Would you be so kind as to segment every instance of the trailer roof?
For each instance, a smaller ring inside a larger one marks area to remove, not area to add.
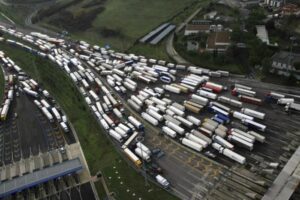
[[[68,174],[76,172],[82,169],[83,168],[79,158],[69,160],[38,171],[15,178],[11,180],[6,181],[0,184],[0,198],[2,198],[23,190],[54,179]]]

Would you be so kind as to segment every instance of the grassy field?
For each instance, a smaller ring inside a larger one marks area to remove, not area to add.
[[[47,89],[59,103],[66,113],[69,119],[74,126],[79,138],[92,175],[100,170],[102,171],[107,181],[110,191],[115,193],[117,199],[138,199],[138,196],[148,200],[165,199],[177,199],[168,193],[152,184],[146,188],[144,185],[144,181],[143,177],[134,171],[121,157],[116,151],[111,143],[104,134],[102,130],[90,112],[82,97],[70,79],[64,73],[53,64],[39,57],[35,57],[29,53],[19,49],[9,46],[5,44],[1,44],[1,49],[29,74],[41,84],[43,88]],[[104,191],[100,184],[96,184],[98,191]],[[104,197],[103,192],[99,196]],[[132,196],[134,192],[136,197]]]
[[[131,47],[135,41],[163,22],[172,19],[177,14],[190,4],[197,0],[166,0],[162,1],[152,0],[106,0],[101,5],[102,9],[97,16],[89,16],[92,20],[91,26],[83,30],[72,30],[71,35],[77,39],[82,39],[93,43],[102,45],[109,44],[112,48],[123,51]],[[80,15],[87,16],[83,14],[100,6],[98,5],[86,7],[83,3],[79,3],[68,8],[63,12],[58,13],[48,18],[41,22],[42,25],[46,23],[56,27],[65,27],[62,20],[58,20],[63,13],[68,17],[71,13],[75,18]],[[77,21],[80,25],[83,22]]]

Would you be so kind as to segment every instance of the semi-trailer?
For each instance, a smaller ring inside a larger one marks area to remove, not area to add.
[[[256,96],[256,92],[251,90],[248,90],[240,88],[234,88],[231,92],[231,93],[233,96],[244,95],[251,97],[255,97]]]
[[[191,96],[191,100],[192,99],[198,103],[203,106],[206,106],[208,103],[208,99],[194,94],[192,94]]]
[[[255,141],[255,137],[251,135],[250,134],[238,129],[232,128],[230,131],[230,133],[235,133],[233,132],[240,134],[236,136],[243,135],[245,137],[249,138],[249,141],[247,138],[246,140],[252,143],[256,142]]]
[[[215,129],[214,133],[219,136],[223,138],[227,137],[225,136],[227,135],[225,130],[219,127],[216,129]]]
[[[170,128],[166,126],[163,126],[162,128],[162,132],[171,137],[171,138],[175,138],[177,134],[176,133],[175,131]]]
[[[178,84],[172,83],[174,84],[169,85],[174,87],[180,89],[180,92],[187,93],[189,92],[189,88],[181,85],[179,84]]]
[[[215,106],[209,106],[209,110],[215,113],[223,115],[227,117],[229,117],[229,113]]]
[[[277,104],[281,105],[285,105],[289,103],[294,103],[295,99],[294,101],[294,98],[280,98],[279,100],[278,98]]]
[[[163,106],[167,106],[167,103],[155,97],[151,97],[151,100],[155,103]]]
[[[124,118],[123,117],[122,113],[118,110],[120,109],[114,108],[113,111],[114,114],[120,119]]]
[[[207,82],[202,86],[208,88],[209,88],[213,90],[213,92],[218,93],[222,92],[222,91],[224,88],[222,85],[211,82]]]
[[[126,141],[122,146],[123,149],[126,149],[130,144],[138,135],[139,133],[138,132],[134,132]]]
[[[135,118],[133,116],[129,116],[128,118],[129,122],[130,122],[139,130],[143,130],[144,128],[143,124]]]
[[[244,89],[250,91],[248,90],[252,90],[252,88],[244,85],[238,84],[234,84],[235,89],[236,88],[239,88]]]
[[[179,109],[174,106],[168,106],[168,110],[169,109],[175,113],[175,114],[181,116],[182,118],[185,114],[185,112]]]
[[[293,111],[300,112],[300,104],[296,103],[288,103],[287,105],[286,103],[285,110],[287,112]]]
[[[181,122],[183,125],[189,128],[191,128],[193,125],[193,123],[186,119],[180,116],[176,116],[175,114],[174,118]]]
[[[114,130],[123,138],[127,138],[128,136],[126,132],[126,131],[121,128],[117,126],[117,128],[116,126]]]
[[[236,153],[229,149],[223,147],[219,144],[217,143],[213,143],[212,146],[215,149],[220,153],[226,156],[227,157],[232,159],[241,164],[245,164],[246,160],[246,158]]]
[[[246,119],[250,120],[254,120],[254,118],[253,117],[242,113],[237,111],[234,111],[233,113],[233,117],[241,120]]]
[[[121,135],[114,130],[112,129],[109,130],[109,135],[119,142],[120,143],[124,142],[123,141],[123,139]]]
[[[217,100],[217,95],[215,94],[202,89],[201,89],[197,91],[199,95],[207,98],[215,100],[216,98]]]
[[[252,97],[244,95],[240,95],[237,97],[241,100],[240,101],[256,105],[262,105],[262,100],[257,98]]]
[[[46,107],[42,107],[42,111],[43,113],[51,123],[54,122],[53,116],[52,115],[48,110]]]
[[[157,126],[159,122],[157,122],[159,121],[147,113],[143,112],[144,113],[141,113],[142,118],[149,122],[151,124],[155,126]]]
[[[166,179],[162,176],[158,174],[158,175],[155,176],[156,181],[165,188],[169,188],[170,184],[167,180],[168,179]]]
[[[142,162],[141,161],[132,151],[127,148],[126,149],[125,147],[124,152],[133,163],[139,168],[142,166]]]
[[[190,133],[186,133],[185,135],[185,139],[186,138],[201,145],[204,149],[205,148],[208,146],[208,142],[207,142],[199,137],[198,137],[195,135]]]
[[[192,106],[196,107],[200,109],[202,109],[204,106],[197,103],[193,102],[193,99],[189,100],[191,101],[186,101],[185,99],[184,104],[188,104]]]
[[[242,108],[241,111],[243,113],[250,116],[263,120],[265,117],[265,113],[260,112],[247,108]]]
[[[25,93],[36,98],[39,96],[38,93],[30,89],[26,88],[23,89]]]
[[[260,131],[265,132],[266,128],[266,126],[257,122],[251,121],[253,120],[244,119],[243,118],[242,123],[246,125],[250,128],[253,128]]]
[[[204,147],[200,144],[186,138],[182,138],[181,141],[182,144],[190,148],[199,152],[201,152],[203,148]]]
[[[112,127],[116,126],[115,125],[115,123],[113,121],[108,115],[104,114],[102,115],[106,122]]]
[[[151,154],[151,150],[146,146],[140,142],[138,142],[137,141],[136,146],[142,150],[150,156]]]
[[[102,126],[105,130],[108,130],[109,128],[109,126],[105,119],[101,118],[103,119],[100,119],[100,122]]]
[[[209,105],[211,106],[215,106],[225,111],[230,113],[231,111],[232,110],[228,107],[223,105],[223,104],[216,102],[210,102]]]
[[[181,122],[177,120],[173,117],[167,114],[166,114],[163,116],[166,121],[169,121],[175,123],[176,125],[180,125],[181,123]]]
[[[238,145],[239,146],[244,147],[249,150],[252,151],[253,149],[253,143],[251,143],[241,138],[234,135],[229,135],[228,138],[228,140]]]
[[[213,143],[212,142],[211,138],[208,137],[203,134],[195,129],[194,129],[190,131],[192,132],[191,133],[199,138],[200,138],[205,141],[209,144]]]
[[[261,142],[259,143],[264,143],[265,141],[265,136],[262,135],[254,131],[248,131],[247,133],[250,135],[254,136],[256,141]]]
[[[235,107],[240,108],[243,106],[242,102],[236,100],[223,96],[219,96],[218,99],[218,101],[228,104]]]
[[[213,135],[212,137],[213,141],[221,145],[226,148],[231,149],[235,148],[234,147],[234,145],[229,142],[221,137],[217,135]]]
[[[164,118],[164,117],[155,111],[151,109],[147,109],[146,112],[151,116],[160,122],[162,122]]]
[[[140,112],[141,111],[141,107],[137,104],[131,99],[128,99],[127,101],[128,103],[135,111]]]
[[[177,133],[181,135],[183,135],[185,131],[183,128],[178,125],[175,124],[175,123],[168,121],[165,122],[166,125]]]
[[[170,92],[177,94],[180,94],[181,91],[180,88],[172,86],[173,85],[163,85],[163,89]]]
[[[196,107],[190,104],[186,103],[184,103],[185,108],[190,111],[194,113],[199,114],[201,110],[199,107]]]
[[[151,160],[150,155],[149,155],[140,148],[138,147],[136,148],[135,149],[135,153],[141,158],[147,162],[150,162]]]
[[[199,127],[198,130],[208,136],[212,136],[213,134],[213,132],[203,127]]]
[[[58,122],[61,122],[62,118],[61,120],[61,116],[57,109],[56,109],[54,106],[51,110],[55,117]]]
[[[191,115],[189,115],[188,117],[187,115],[187,120],[188,120],[194,124],[194,125],[199,126],[201,125],[201,120],[196,118],[197,117],[195,117]]]

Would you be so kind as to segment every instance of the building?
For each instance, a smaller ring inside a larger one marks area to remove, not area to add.
[[[268,46],[269,44],[269,40],[268,33],[266,29],[265,25],[257,25],[256,27],[257,33],[256,35],[262,42],[267,44]]]
[[[281,10],[281,14],[284,15],[300,15],[300,9],[298,5],[294,4],[287,4],[283,6]]]
[[[227,50],[231,43],[230,40],[230,33],[225,31],[221,31],[219,32],[214,32],[209,34],[207,41],[206,47],[206,51],[211,52],[216,51],[220,53],[224,53]]]
[[[209,33],[211,28],[211,25],[207,24],[188,24],[185,29],[184,35],[186,35],[184,36],[196,34],[203,33]]]
[[[272,56],[272,69],[273,73],[275,70],[279,75],[290,76],[291,72],[295,72],[298,74],[300,74],[300,70],[295,68],[294,64],[296,63],[300,63],[300,54],[292,53],[285,51],[281,51],[276,53]]]
[[[188,24],[185,29],[184,35],[186,36],[189,35],[193,35],[201,33],[208,33],[216,31],[222,31],[223,29],[223,25],[219,24],[218,25],[212,24],[213,25],[207,24]]]
[[[282,7],[284,4],[284,0],[265,0],[264,3],[268,6],[276,8]]]

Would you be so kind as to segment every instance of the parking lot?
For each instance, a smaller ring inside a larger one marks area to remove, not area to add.
[[[247,160],[246,165],[241,165],[221,155],[210,147],[204,150],[203,152],[209,151],[218,156],[211,160],[203,158],[203,155],[199,155],[173,141],[172,142],[164,136],[159,135],[160,129],[154,127],[140,117],[138,119],[142,121],[146,125],[145,144],[153,148],[159,148],[165,152],[165,156],[157,160],[160,166],[164,169],[164,173],[173,185],[172,189],[176,194],[184,199],[201,199],[205,197],[213,199],[230,199],[237,195],[247,200],[251,196],[256,196],[256,198],[261,198],[295,150],[300,143],[298,138],[299,134],[300,116],[297,114],[288,115],[281,106],[266,103],[262,106],[255,106],[250,104],[244,103],[245,107],[266,113],[266,119],[260,122],[267,126],[267,132],[262,134],[266,137],[266,142],[262,144],[256,142],[252,152],[240,147],[235,147],[235,152],[245,156]],[[257,93],[258,98],[264,99],[267,93],[271,91],[275,91],[282,92],[282,88],[263,87],[263,85],[257,86],[258,82],[245,82],[246,85],[252,87]],[[236,99],[238,99],[230,94],[230,86],[236,82],[243,84],[242,80],[237,80],[230,78],[212,78],[211,81],[225,85],[229,88],[229,92],[223,92],[221,95]],[[166,98],[171,98],[174,102],[183,103],[183,101],[188,99],[188,95],[169,93]],[[189,114],[196,116],[202,120],[205,118],[211,118],[214,114],[204,110],[198,115],[189,112]],[[145,84],[138,80],[138,90],[147,87],[153,88],[162,85],[158,84]],[[268,165],[271,162],[280,163],[280,168],[269,170]],[[126,99],[135,93],[129,92],[119,97]],[[129,108],[125,105],[131,112],[133,116],[138,117],[138,113]],[[289,95],[297,95],[297,91],[289,91]],[[233,119],[233,123],[241,123],[237,120]],[[238,110],[236,108],[227,106],[234,110]],[[233,127],[231,123],[227,127]],[[187,75],[182,72],[181,76]]]

